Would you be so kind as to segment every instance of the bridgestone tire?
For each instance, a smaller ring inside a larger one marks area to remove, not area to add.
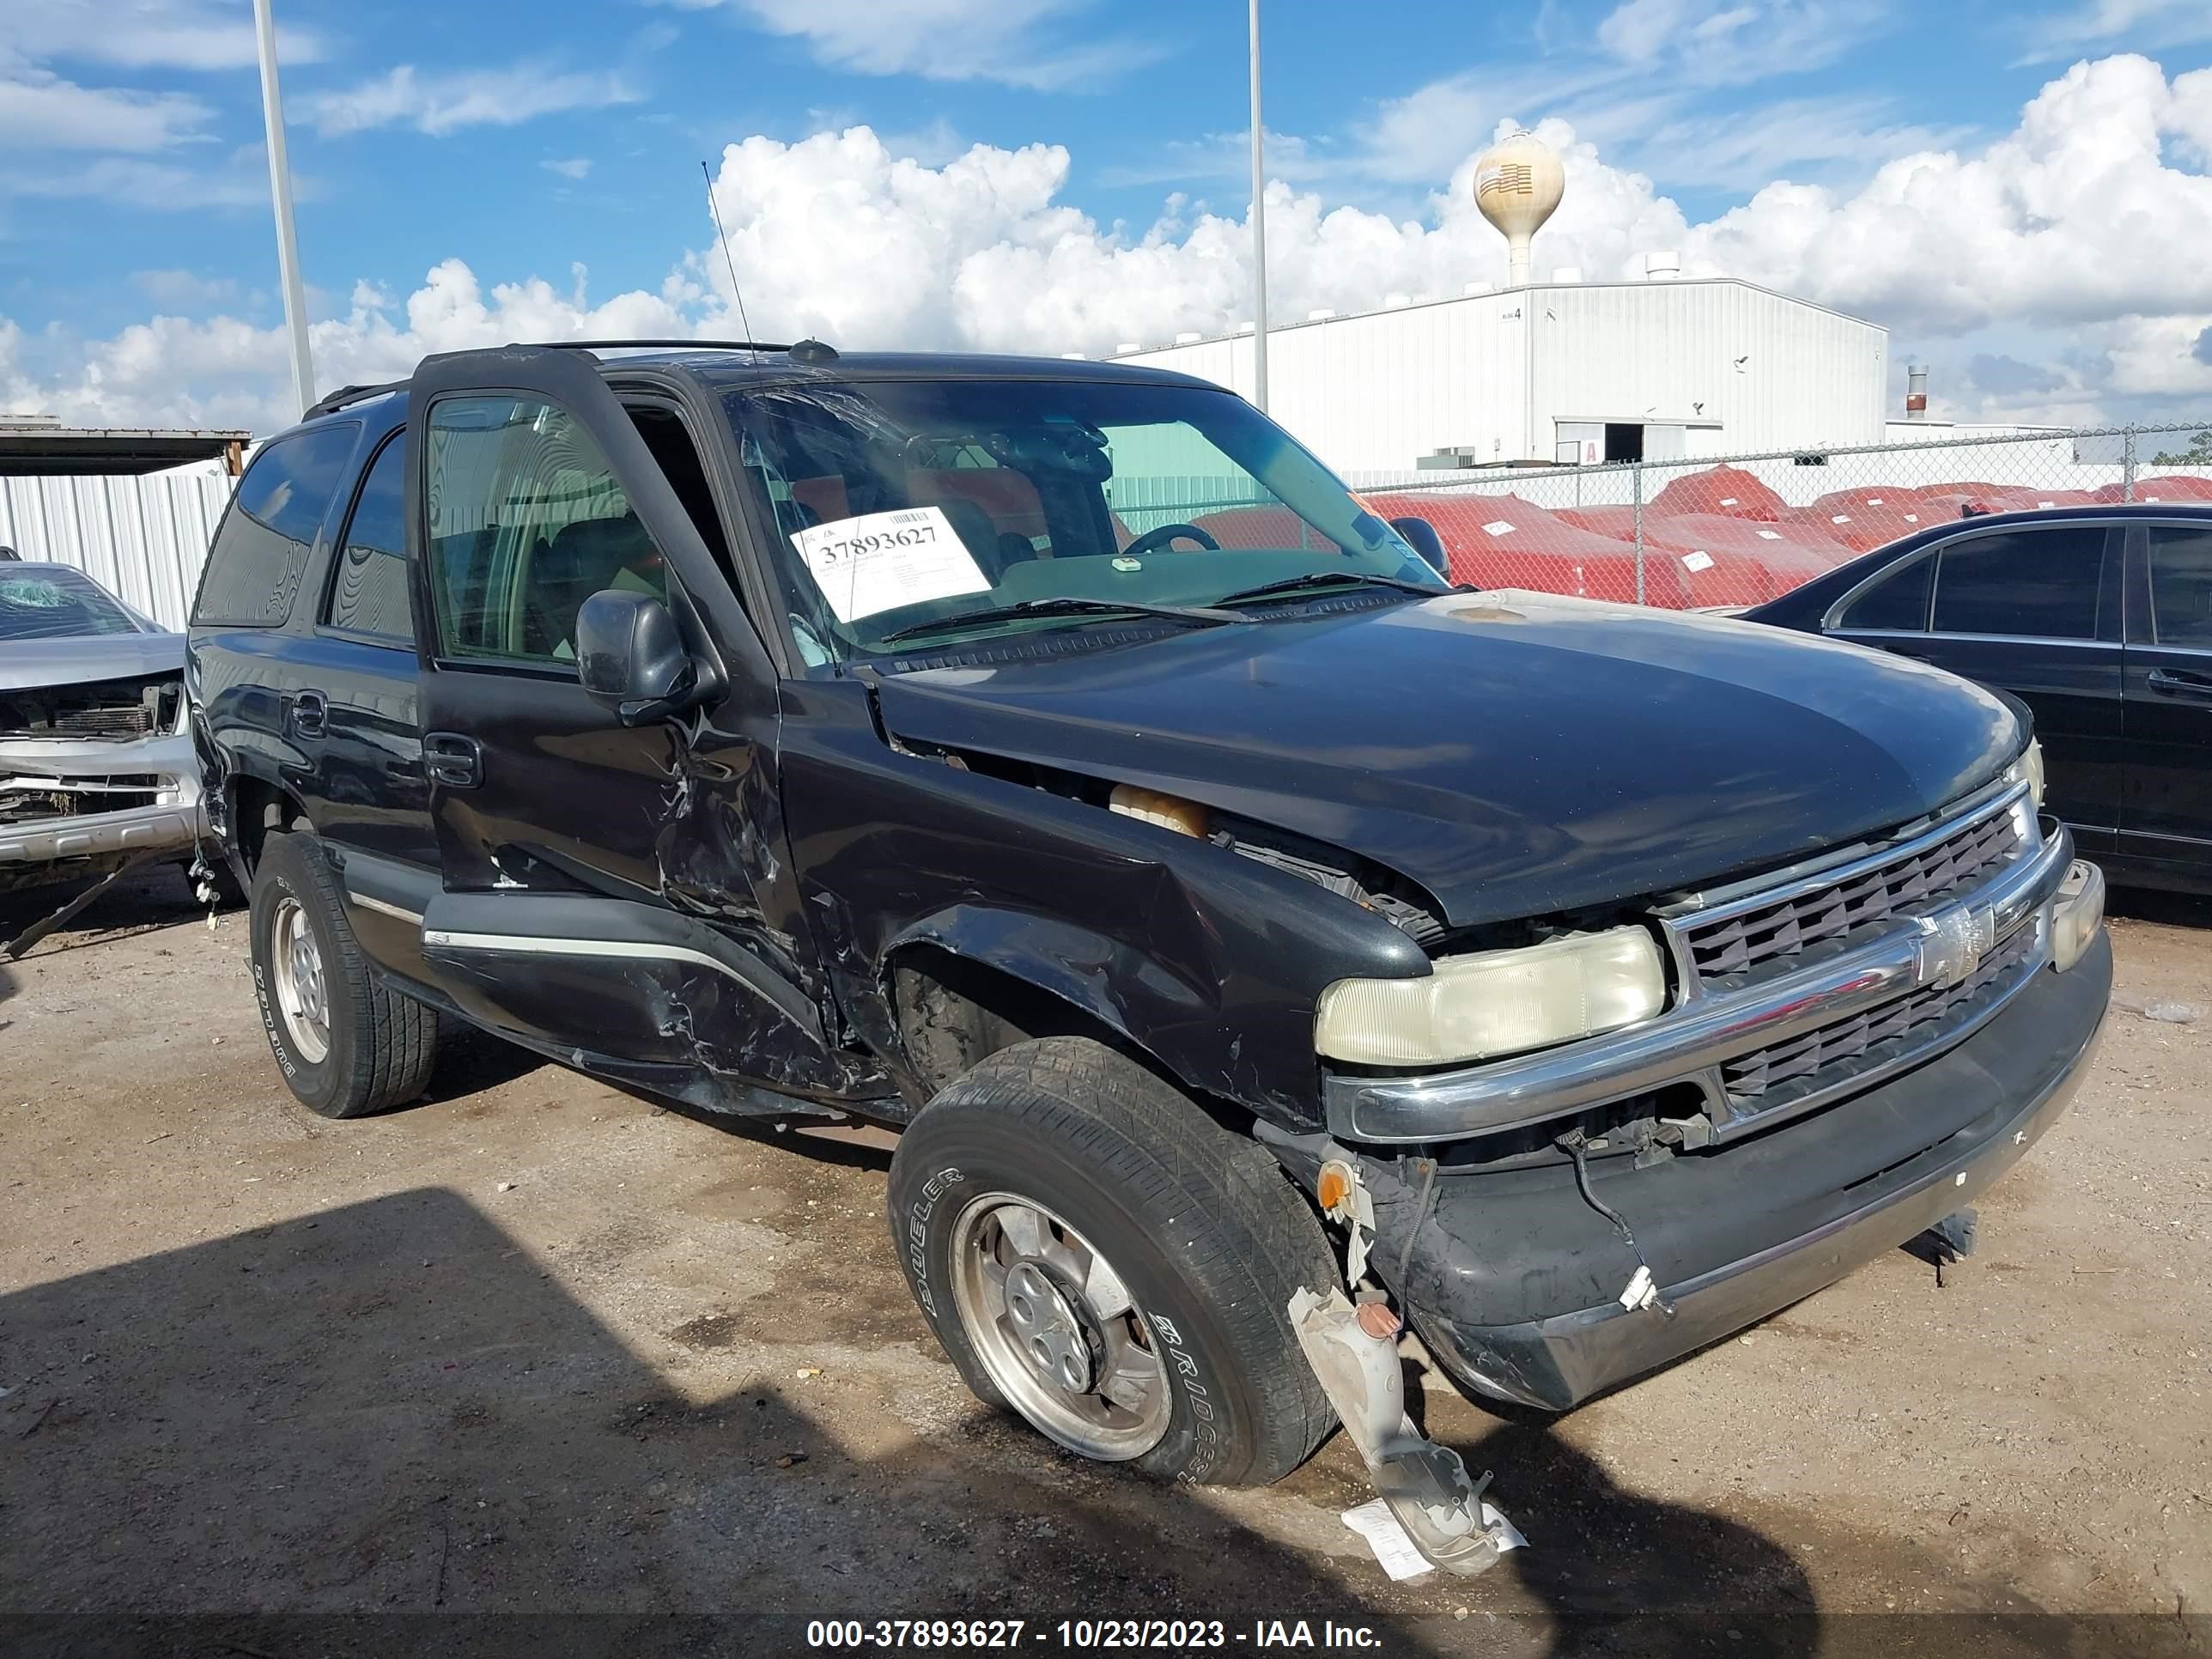
[[[252,969],[263,1024],[274,1056],[297,1099],[320,1115],[339,1120],[363,1116],[413,1100],[424,1091],[434,1066],[440,1020],[436,1011],[380,984],[351,931],[335,873],[317,841],[304,833],[269,835],[253,876],[250,917]],[[276,916],[287,896],[295,901],[307,919],[322,963],[329,1030],[328,1051],[320,1060],[309,1060],[293,1040],[276,998],[273,936]]]
[[[1162,1439],[1127,1465],[1151,1475],[1219,1486],[1268,1485],[1297,1468],[1334,1426],[1331,1407],[1302,1355],[1285,1310],[1295,1289],[1334,1283],[1336,1272],[1321,1224],[1265,1147],[1220,1127],[1142,1066],[1087,1038],[1054,1037],[1018,1043],[989,1056],[945,1088],[905,1130],[890,1170],[887,1215],[908,1283],[949,1357],[978,1397],[1000,1409],[1014,1409],[991,1377],[963,1324],[952,1287],[956,1221],[975,1196],[1004,1192],[1054,1212],[1109,1261],[1135,1301],[1170,1385],[1171,1412]]]

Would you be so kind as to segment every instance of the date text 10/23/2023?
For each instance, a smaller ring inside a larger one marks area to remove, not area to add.
[[[1048,1650],[1247,1649],[1303,1649],[1380,1651],[1383,1636],[1369,1626],[1298,1619],[1254,1620],[1248,1626],[1202,1619],[1106,1619],[1064,1620],[1050,1622],[1009,1619],[971,1620],[837,1620],[810,1621],[806,1633],[807,1647],[819,1649],[1026,1649],[1041,1646]]]

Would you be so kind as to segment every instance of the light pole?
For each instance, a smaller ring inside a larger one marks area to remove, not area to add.
[[[1268,332],[1264,213],[1264,153],[1261,103],[1259,0],[1249,0],[1250,130],[1252,194],[1249,220],[1252,241],[1255,308],[1255,355],[1254,404],[1264,412],[1268,404]]]
[[[281,104],[275,30],[270,0],[255,0],[257,39],[283,307],[289,336],[295,395],[302,413],[316,401],[303,287],[298,264],[290,180]]]

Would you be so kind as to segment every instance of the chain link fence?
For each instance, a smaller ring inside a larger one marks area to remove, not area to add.
[[[1759,604],[1857,555],[1918,531],[1984,514],[2128,502],[2212,502],[2212,430],[2197,425],[2049,430],[2030,433],[1692,459],[1366,477],[1354,486],[1382,517],[1419,516],[1435,527],[1450,558],[1453,578],[1486,588],[1518,587],[1674,608],[1738,607]]]

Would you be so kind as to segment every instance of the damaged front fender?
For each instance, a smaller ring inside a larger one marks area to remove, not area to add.
[[[1414,975],[1429,970],[1421,949],[1393,923],[1284,872],[1193,838],[1054,793],[891,748],[878,732],[866,688],[850,681],[787,686],[781,749],[787,823],[818,945],[847,1020],[879,1054],[896,1050],[898,1020],[886,981],[896,953],[920,944],[938,946],[1046,991],[1124,1033],[1189,1091],[1231,1101],[1273,1122],[1309,1128],[1321,1122],[1318,1070],[1312,1047],[1312,1014],[1322,988],[1340,977]]]

